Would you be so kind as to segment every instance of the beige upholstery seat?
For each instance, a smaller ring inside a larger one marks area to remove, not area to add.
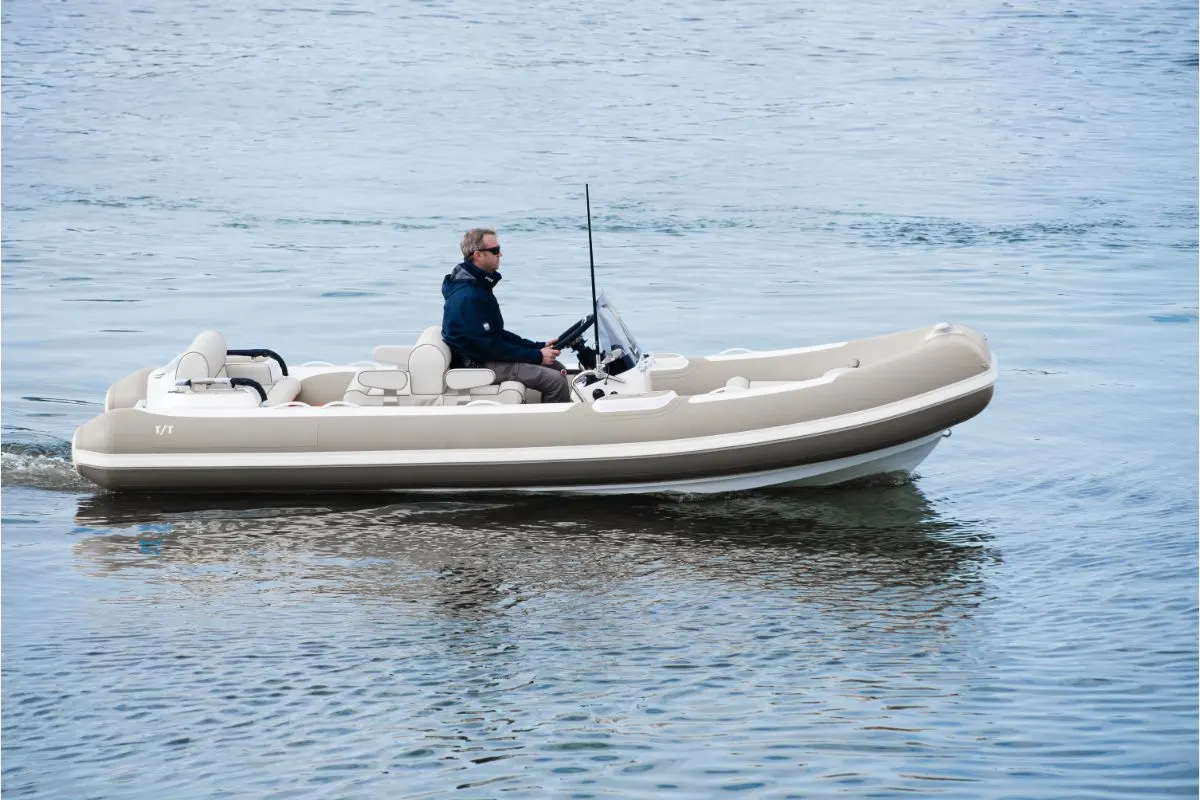
[[[281,367],[273,359],[263,360],[237,356],[230,358],[225,338],[217,331],[204,331],[197,336],[177,361],[175,371],[175,381],[221,378],[245,377],[257,381],[268,395],[262,406],[271,406],[293,401],[300,392],[301,384],[296,378],[282,375]],[[199,385],[191,390],[198,393],[210,391],[230,391],[226,385],[212,386]]]
[[[407,369],[409,355],[414,345],[380,345],[373,348],[372,359],[382,364],[396,366],[402,369]]]
[[[408,390],[409,376],[407,370],[397,369],[365,369],[359,371],[352,377],[342,400],[357,405],[412,405],[411,395]]]
[[[507,381],[497,384],[495,373],[487,369],[450,369],[451,351],[442,339],[439,326],[432,326],[425,329],[410,352],[408,360],[411,396],[415,405],[463,405],[478,400],[486,400],[503,404],[521,404],[524,399],[524,384],[514,381]]]
[[[296,377],[286,376],[281,378],[268,388],[264,387],[267,391],[267,399],[263,405],[269,407],[291,402],[297,398],[302,388],[301,383]]]
[[[207,378],[228,377],[225,367],[227,348],[225,338],[217,331],[204,331],[197,336],[177,361],[175,372],[176,381]]]
[[[485,369],[450,369],[451,351],[442,339],[439,326],[431,326],[423,331],[417,342],[407,354],[407,370],[374,369],[360,371],[351,382],[344,397],[344,401],[364,405],[465,405],[478,400],[504,404],[518,404],[524,401],[525,387],[521,382],[505,381],[497,384],[495,372]]]

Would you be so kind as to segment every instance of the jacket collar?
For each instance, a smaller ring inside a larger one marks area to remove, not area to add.
[[[463,273],[467,274],[475,281],[477,285],[492,288],[503,278],[498,271],[490,273],[476,266],[468,260],[465,260],[458,265],[454,271],[453,278],[457,280],[463,280]]]

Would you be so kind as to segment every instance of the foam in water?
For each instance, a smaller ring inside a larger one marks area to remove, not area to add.
[[[7,442],[0,445],[0,475],[6,484],[26,486],[43,489],[74,491],[96,489],[95,485],[77,473],[71,459],[69,442],[54,440],[49,442],[34,443],[20,442]]]

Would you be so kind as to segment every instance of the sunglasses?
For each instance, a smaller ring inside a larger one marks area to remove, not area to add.
[[[501,255],[501,249],[499,245],[494,247],[486,248],[480,248],[475,252],[484,252],[493,254],[498,256]]]

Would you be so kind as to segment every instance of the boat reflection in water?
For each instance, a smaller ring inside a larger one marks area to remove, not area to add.
[[[240,589],[295,601],[339,595],[359,603],[403,603],[409,611],[502,614],[513,605],[557,602],[573,593],[599,597],[619,592],[639,596],[705,596],[723,592],[767,592],[819,603],[826,611],[857,612],[909,606],[905,619],[920,620],[919,609],[975,605],[982,590],[980,571],[997,557],[978,525],[940,517],[916,487],[908,484],[799,493],[771,492],[681,500],[657,498],[559,498],[482,495],[464,501],[400,498],[394,495],[312,495],[271,498],[146,497],[104,494],[83,499],[75,517],[83,537],[76,546],[85,570],[159,583],[158,597],[203,592],[205,599]]]

